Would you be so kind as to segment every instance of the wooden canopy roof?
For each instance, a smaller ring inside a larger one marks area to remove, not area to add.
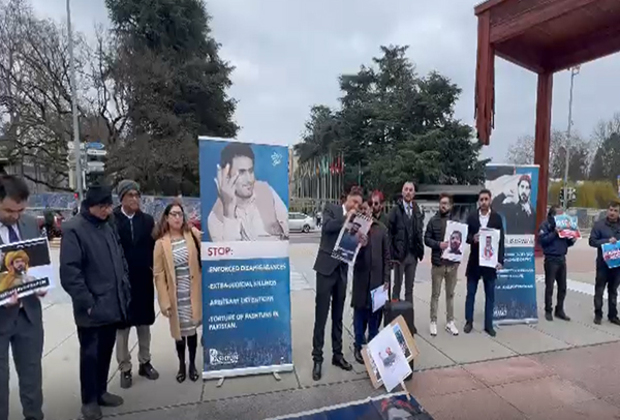
[[[476,75],[476,122],[479,139],[484,144],[488,146],[493,125],[494,111],[494,59],[496,55],[539,74],[549,74],[609,55],[620,51],[620,0],[489,0],[474,9],[478,19],[478,59]]]

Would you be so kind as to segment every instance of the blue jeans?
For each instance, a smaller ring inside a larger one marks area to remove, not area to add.
[[[495,278],[489,275],[482,275],[485,293],[485,329],[489,329],[493,328],[493,314],[495,298]],[[480,278],[478,277],[467,277],[467,292],[465,312],[466,323],[473,323],[474,309],[475,298]]]
[[[370,341],[378,334],[382,316],[382,310],[379,310],[373,313],[371,309],[354,309],[354,323],[355,345],[356,349],[360,350],[365,343],[366,345],[365,335],[368,328],[368,341]]]

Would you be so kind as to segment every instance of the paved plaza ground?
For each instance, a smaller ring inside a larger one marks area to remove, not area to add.
[[[571,251],[568,262],[570,280],[566,311],[573,319],[571,323],[541,320],[538,324],[499,327],[495,339],[481,333],[483,314],[483,292],[479,292],[474,333],[452,337],[441,331],[436,338],[428,335],[430,288],[430,264],[427,259],[419,265],[415,288],[416,323],[420,334],[415,338],[420,351],[414,378],[409,384],[409,390],[436,419],[578,419],[583,418],[620,419],[620,328],[605,322],[601,326],[594,325],[592,304],[595,250],[587,246],[587,240],[582,240]],[[310,356],[314,310],[315,282],[312,267],[317,248],[316,241],[291,244],[291,289],[294,372],[282,375],[280,381],[269,375],[226,380],[219,389],[214,381],[178,384],[175,380],[177,365],[174,343],[170,337],[167,321],[159,317],[153,328],[152,350],[154,366],[162,373],[159,381],[151,382],[136,376],[131,390],[120,390],[117,372],[110,372],[110,390],[124,396],[126,403],[122,408],[104,413],[119,420],[200,419],[217,420],[221,419],[254,420],[304,411],[379,395],[383,392],[373,389],[362,365],[354,364],[354,372],[344,372],[325,363],[323,380],[314,383],[311,378],[312,361]],[[53,420],[75,419],[79,411],[78,346],[69,298],[60,288],[46,296],[44,318],[45,326],[44,387],[46,418]],[[455,304],[459,327],[463,324],[465,293],[464,270],[462,266]],[[17,378],[13,371],[11,379],[11,419],[20,420]],[[353,363],[351,314],[345,314],[346,357]],[[538,282],[538,299],[540,311],[543,287]],[[326,339],[326,355],[332,352]],[[536,272],[542,275],[539,261]],[[440,313],[444,313],[441,298]]]

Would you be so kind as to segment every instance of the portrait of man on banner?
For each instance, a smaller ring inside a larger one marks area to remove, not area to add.
[[[511,235],[523,235],[534,234],[536,230],[536,220],[535,213],[536,207],[532,195],[532,174],[522,174],[503,175],[493,180],[487,179],[486,187],[491,191],[494,198],[492,204],[492,208],[502,216],[505,222],[506,234]]]
[[[257,165],[272,165],[285,164],[273,155],[269,162],[257,161],[252,145],[236,142],[230,142],[221,150],[219,162],[216,166],[214,180],[217,191],[217,199],[208,215],[208,233],[212,242],[258,241],[288,240],[289,233],[288,226],[288,212],[287,207],[277,192],[268,182],[257,179],[255,171]]]

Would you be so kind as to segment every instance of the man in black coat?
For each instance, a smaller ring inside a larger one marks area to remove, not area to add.
[[[323,349],[326,323],[331,301],[332,327],[332,347],[333,353],[332,364],[348,371],[352,370],[352,365],[343,357],[342,331],[343,313],[347,287],[347,279],[348,265],[337,259],[333,258],[332,254],[340,232],[346,220],[356,212],[363,200],[362,190],[358,187],[352,187],[346,198],[345,202],[341,206],[326,204],[323,214],[323,223],[321,229],[321,236],[318,253],[314,266],[316,273],[316,286],[315,319],[313,335],[313,346],[312,355],[314,363],[312,375],[315,381],[320,380],[322,375]]]
[[[549,321],[553,321],[553,292],[555,283],[558,283],[557,301],[555,312],[556,317],[566,321],[570,321],[564,310],[564,302],[567,291],[567,277],[566,256],[569,248],[575,244],[575,239],[563,238],[559,237],[559,231],[555,221],[555,216],[564,213],[560,207],[554,205],[549,208],[547,219],[541,225],[538,234],[538,240],[542,248],[544,255],[545,287],[545,318]]]
[[[413,303],[413,290],[417,265],[424,257],[424,246],[423,235],[424,215],[415,201],[415,185],[411,182],[406,182],[402,189],[402,198],[389,214],[388,228],[391,240],[391,253],[395,270],[394,283],[392,296],[396,299],[400,298],[403,280],[405,284],[405,300]]]
[[[612,202],[608,208],[606,218],[596,222],[591,231],[589,239],[589,245],[593,247],[597,248],[596,271],[594,304],[595,310],[595,315],[594,322],[599,325],[601,324],[603,315],[603,296],[606,286],[608,291],[608,318],[611,323],[620,326],[620,318],[618,318],[617,301],[617,294],[620,283],[620,268],[609,268],[604,259],[602,249],[602,245],[609,243],[614,244],[620,240],[620,222],[619,218],[620,204],[616,202]]]
[[[126,389],[132,387],[132,368],[129,344],[130,327],[135,325],[138,339],[138,347],[139,375],[151,380],[159,379],[159,374],[151,364],[151,354],[150,349],[151,337],[150,326],[155,322],[153,267],[153,254],[155,242],[153,238],[154,221],[152,216],[142,212],[140,208],[140,186],[133,180],[124,180],[119,183],[117,190],[121,205],[114,210],[113,217],[128,267],[129,280],[131,287],[131,299],[129,310],[128,328],[118,329],[116,341],[116,354],[120,372],[120,383],[122,388]]]
[[[492,196],[490,190],[484,189],[478,195],[478,211],[470,214],[467,221],[468,227],[467,243],[470,244],[470,253],[466,273],[467,280],[466,315],[465,333],[470,333],[473,327],[473,321],[475,297],[480,278],[483,279],[485,294],[485,316],[484,329],[492,338],[496,335],[493,325],[493,313],[495,301],[495,284],[497,277],[497,270],[502,269],[504,261],[504,229],[501,216],[490,208]],[[481,267],[479,263],[479,232],[481,228],[496,229],[500,231],[500,236],[498,254],[498,263],[495,268],[487,267]]]
[[[358,363],[365,364],[361,352],[363,345],[372,340],[378,333],[383,312],[381,308],[373,313],[371,291],[381,286],[389,287],[390,275],[390,247],[388,238],[387,229],[382,223],[374,218],[367,237],[360,237],[362,246],[356,259],[354,266],[351,305],[354,309],[354,330],[355,336],[354,357]],[[361,209],[367,216],[372,217],[372,208],[367,203],[363,203]],[[366,331],[368,331],[368,340],[366,340]]]
[[[123,398],[107,392],[107,380],[116,337],[117,329],[127,323],[130,291],[126,262],[115,229],[109,222],[113,207],[111,187],[96,185],[90,187],[82,204],[80,213],[64,225],[60,253],[60,278],[62,287],[71,296],[78,338],[80,345],[80,380],[81,386],[82,412],[84,420],[97,420],[102,418],[101,407],[116,407],[123,404]]]

